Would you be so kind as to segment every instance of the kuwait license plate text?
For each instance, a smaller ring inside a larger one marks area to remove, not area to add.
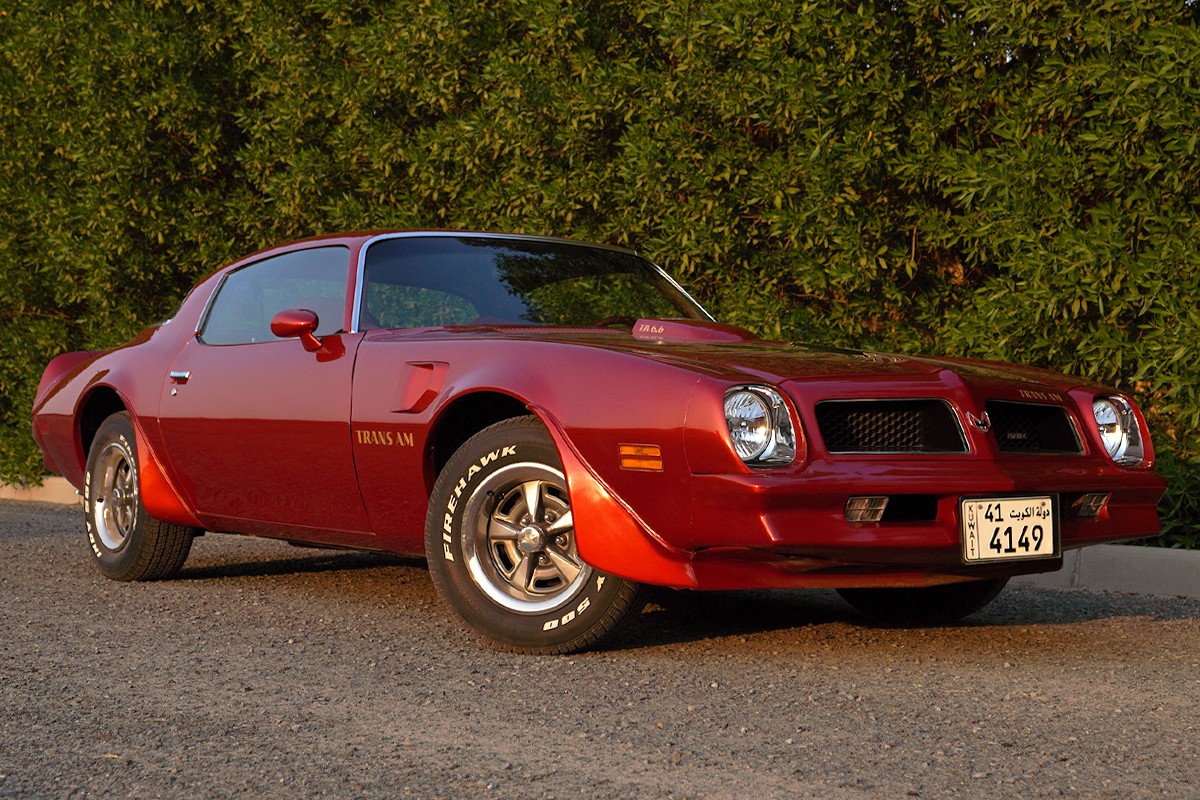
[[[1026,559],[1051,558],[1058,554],[1053,498],[1049,496],[982,498],[964,499],[960,501],[960,518],[964,562],[971,563]]]

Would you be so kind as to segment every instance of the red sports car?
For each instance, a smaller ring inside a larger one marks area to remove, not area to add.
[[[631,251],[556,239],[479,233],[408,231],[325,236],[277,247],[229,264],[198,284],[171,317],[111,352],[68,352],[49,363],[37,392],[33,431],[48,466],[83,491],[90,549],[101,572],[117,580],[165,579],[180,570],[194,537],[205,531],[237,532],[314,545],[426,555],[434,583],[447,604],[474,629],[501,647],[525,652],[561,653],[591,645],[637,608],[641,584],[693,589],[836,587],[855,608],[884,621],[924,624],[958,619],[990,602],[1010,576],[1059,569],[1064,548],[1153,535],[1160,529],[1155,505],[1164,491],[1143,417],[1129,396],[1050,371],[962,359],[908,357],[761,340],[743,330],[717,323],[658,267]]]

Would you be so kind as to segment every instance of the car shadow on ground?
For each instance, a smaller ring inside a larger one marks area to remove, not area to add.
[[[830,590],[766,590],[703,592],[647,587],[645,609],[599,649],[618,651],[841,624],[861,629],[892,630],[895,626],[875,625]],[[285,543],[242,539],[226,539],[230,545],[204,554],[193,566],[185,566],[176,580],[197,581],[283,576],[301,579],[306,575],[379,571],[364,587],[364,603],[376,599],[379,580],[389,585],[398,604],[428,602],[430,590],[425,559],[364,552],[297,548],[295,557],[278,557],[289,548]],[[1112,619],[1138,617],[1153,621],[1200,618],[1200,600],[1079,591],[1069,591],[1011,584],[991,605],[964,620],[937,628],[942,630],[1077,624]],[[404,579],[388,580],[389,569],[413,573]]]
[[[287,558],[240,560],[228,559],[215,563],[202,563],[195,566],[185,566],[175,580],[212,580],[264,576],[296,575],[377,569],[389,567],[425,568],[424,559],[352,551],[306,549],[296,551],[305,554]]]
[[[741,637],[790,629],[809,629],[832,624],[848,625],[860,629],[890,631],[906,628],[874,623],[847,604],[833,590],[774,590],[695,592],[650,588],[646,608],[636,621],[622,630],[606,649],[619,650],[733,637]],[[1149,622],[1200,619],[1200,600],[1081,591],[1068,591],[1010,584],[993,603],[977,613],[955,623],[908,630],[968,630],[974,628],[1021,628],[1080,624],[1113,619],[1144,618]]]

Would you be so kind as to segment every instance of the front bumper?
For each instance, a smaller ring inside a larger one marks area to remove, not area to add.
[[[1014,459],[1008,462],[970,460],[873,463],[864,459],[856,463],[813,463],[801,478],[767,475],[694,475],[693,513],[686,529],[658,532],[668,544],[690,554],[697,588],[911,586],[1052,571],[1061,567],[1061,557],[968,565],[963,562],[959,514],[960,498],[1056,494],[1061,547],[1067,549],[1098,543],[1152,536],[1161,530],[1156,508],[1167,483],[1151,471],[1098,466],[1084,459]],[[856,495],[916,499],[914,518],[872,523],[850,523],[845,516],[846,502]],[[1085,516],[1074,502],[1088,493],[1107,493],[1109,502],[1097,516]]]
[[[1058,494],[1063,548],[1156,535],[1160,528],[1156,507],[1166,487],[1165,480],[1151,471],[1098,467],[1081,459],[1042,460],[1014,459],[1010,462],[970,460],[873,463],[813,463],[801,477],[768,475],[695,475],[691,520],[686,529],[659,532],[670,545],[692,552],[713,547],[765,548],[800,555],[868,563],[950,566],[960,562],[959,500],[964,497]],[[886,496],[896,498],[921,498],[932,511],[921,518],[877,523],[850,523],[845,516],[846,502],[853,496]],[[1096,517],[1081,517],[1071,504],[1086,493],[1109,493],[1106,508]]]
[[[603,571],[642,582],[684,588],[705,589],[915,586],[1052,571],[1061,566],[1061,557],[967,565],[963,562],[958,503],[962,497],[1057,495],[1061,549],[1152,536],[1161,530],[1156,507],[1167,485],[1164,479],[1147,469],[1127,469],[1089,457],[938,458],[918,457],[839,457],[837,461],[813,459],[797,470],[765,470],[747,474],[649,474],[618,489],[598,476],[557,429],[551,428],[562,456],[571,494],[580,553],[589,564]],[[844,513],[850,496],[923,497],[916,507],[928,510],[914,518],[874,523],[851,523]],[[1080,495],[1101,492],[1110,495],[1105,509],[1096,517],[1080,517],[1071,505]]]

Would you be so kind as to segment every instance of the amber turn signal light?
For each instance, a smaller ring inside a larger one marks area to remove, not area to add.
[[[619,444],[619,459],[621,468],[626,470],[663,472],[663,463],[660,446],[654,445]]]

